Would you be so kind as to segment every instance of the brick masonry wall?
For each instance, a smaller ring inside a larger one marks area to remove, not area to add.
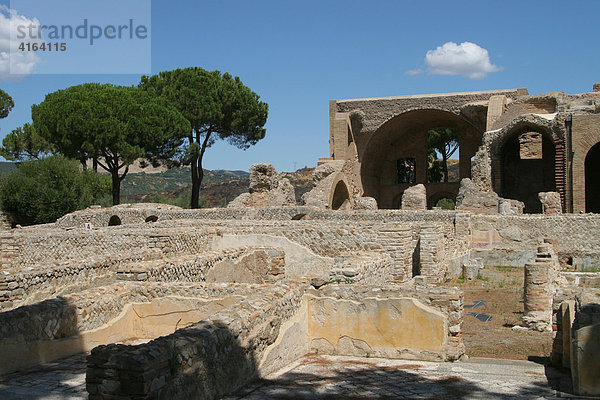
[[[522,90],[517,89],[513,90],[485,91],[477,92],[455,93],[442,94],[405,96],[370,99],[362,99],[340,100],[336,101],[338,112],[349,112],[355,110],[362,110],[367,117],[363,122],[363,128],[361,133],[368,133],[373,132],[385,122],[395,116],[409,111],[421,109],[437,109],[459,114],[462,107],[469,103],[487,100],[494,95],[505,95],[508,97],[516,98],[519,94],[524,94]]]
[[[263,282],[271,282],[282,278],[285,271],[285,254],[279,249],[263,247],[257,248],[245,248],[245,247],[178,257],[169,257],[158,259],[145,258],[140,259],[139,255],[125,258],[108,258],[101,262],[65,262],[47,268],[43,266],[23,272],[0,276],[0,310],[4,311],[46,300],[62,295],[113,283],[117,280],[123,281],[132,280],[138,281],[187,282],[205,282],[206,274],[216,263],[224,260],[237,261],[257,252],[265,252],[268,256],[269,265],[266,276],[262,277]]]
[[[585,159],[590,149],[596,144],[600,142],[600,129],[597,128],[600,124],[600,115],[595,114],[593,115],[577,115],[573,116],[572,129],[572,139],[574,156],[573,161],[573,212],[577,213],[585,210]]]

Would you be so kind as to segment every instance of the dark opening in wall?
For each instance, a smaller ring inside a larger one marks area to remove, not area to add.
[[[542,142],[541,146],[542,154],[539,154],[538,146],[522,146],[523,142],[520,138],[519,131],[506,141],[502,148],[501,155],[501,197],[522,201],[525,205],[524,213],[542,213],[542,206],[538,196],[538,192],[550,192],[556,190],[555,181],[555,150],[553,142],[544,135],[541,135]],[[525,132],[526,135],[533,132]]]
[[[416,158],[402,158],[397,160],[397,183],[416,183]]]
[[[596,143],[590,150],[586,156],[585,161],[585,188],[586,212],[600,213],[600,143]]]
[[[116,215],[114,215],[110,217],[108,224],[108,226],[116,226],[121,225],[121,219]]]
[[[156,215],[150,215],[152,216],[148,216],[145,220],[146,223],[155,222],[157,222],[158,218]]]
[[[421,275],[420,253],[421,238],[420,240],[420,237],[416,245],[412,255],[412,275],[413,277]]]
[[[344,182],[340,180],[337,184],[335,188],[331,207],[333,210],[344,209],[350,209],[350,197],[349,192]]]
[[[302,214],[298,214],[292,217],[292,220],[308,220],[312,219],[306,214],[300,213]]]

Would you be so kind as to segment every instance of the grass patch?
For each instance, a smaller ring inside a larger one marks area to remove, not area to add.
[[[504,272],[511,272],[515,271],[520,270],[523,268],[518,266],[504,265],[497,265],[492,267],[496,269],[496,270]]]
[[[600,272],[600,264],[593,264],[595,265],[587,266],[582,266],[581,271],[582,272]]]

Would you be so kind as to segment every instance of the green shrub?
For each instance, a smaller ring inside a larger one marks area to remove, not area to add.
[[[437,202],[436,206],[439,207],[444,210],[454,210],[455,208],[455,203],[452,199],[446,198],[442,198]]]
[[[53,222],[58,218],[70,212],[88,207],[111,191],[111,182],[109,178],[90,170],[82,170],[80,163],[67,159],[62,156],[55,156],[36,161],[28,161],[19,164],[16,171],[3,175],[0,184],[0,199],[2,209],[12,215],[15,221],[21,224],[32,224]]]

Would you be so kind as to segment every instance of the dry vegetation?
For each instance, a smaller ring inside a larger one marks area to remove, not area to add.
[[[482,269],[477,280],[472,281],[465,281],[461,279],[455,279],[445,284],[460,287],[464,290],[464,305],[473,305],[477,301],[485,301],[485,305],[473,309],[465,308],[465,313],[463,325],[463,333],[467,354],[471,357],[484,357],[514,359],[537,359],[549,356],[551,351],[552,334],[548,332],[539,332],[524,330],[513,330],[512,326],[520,324],[523,311],[523,267],[507,266],[498,266]],[[469,314],[470,312],[492,316],[491,320],[486,323]]]

